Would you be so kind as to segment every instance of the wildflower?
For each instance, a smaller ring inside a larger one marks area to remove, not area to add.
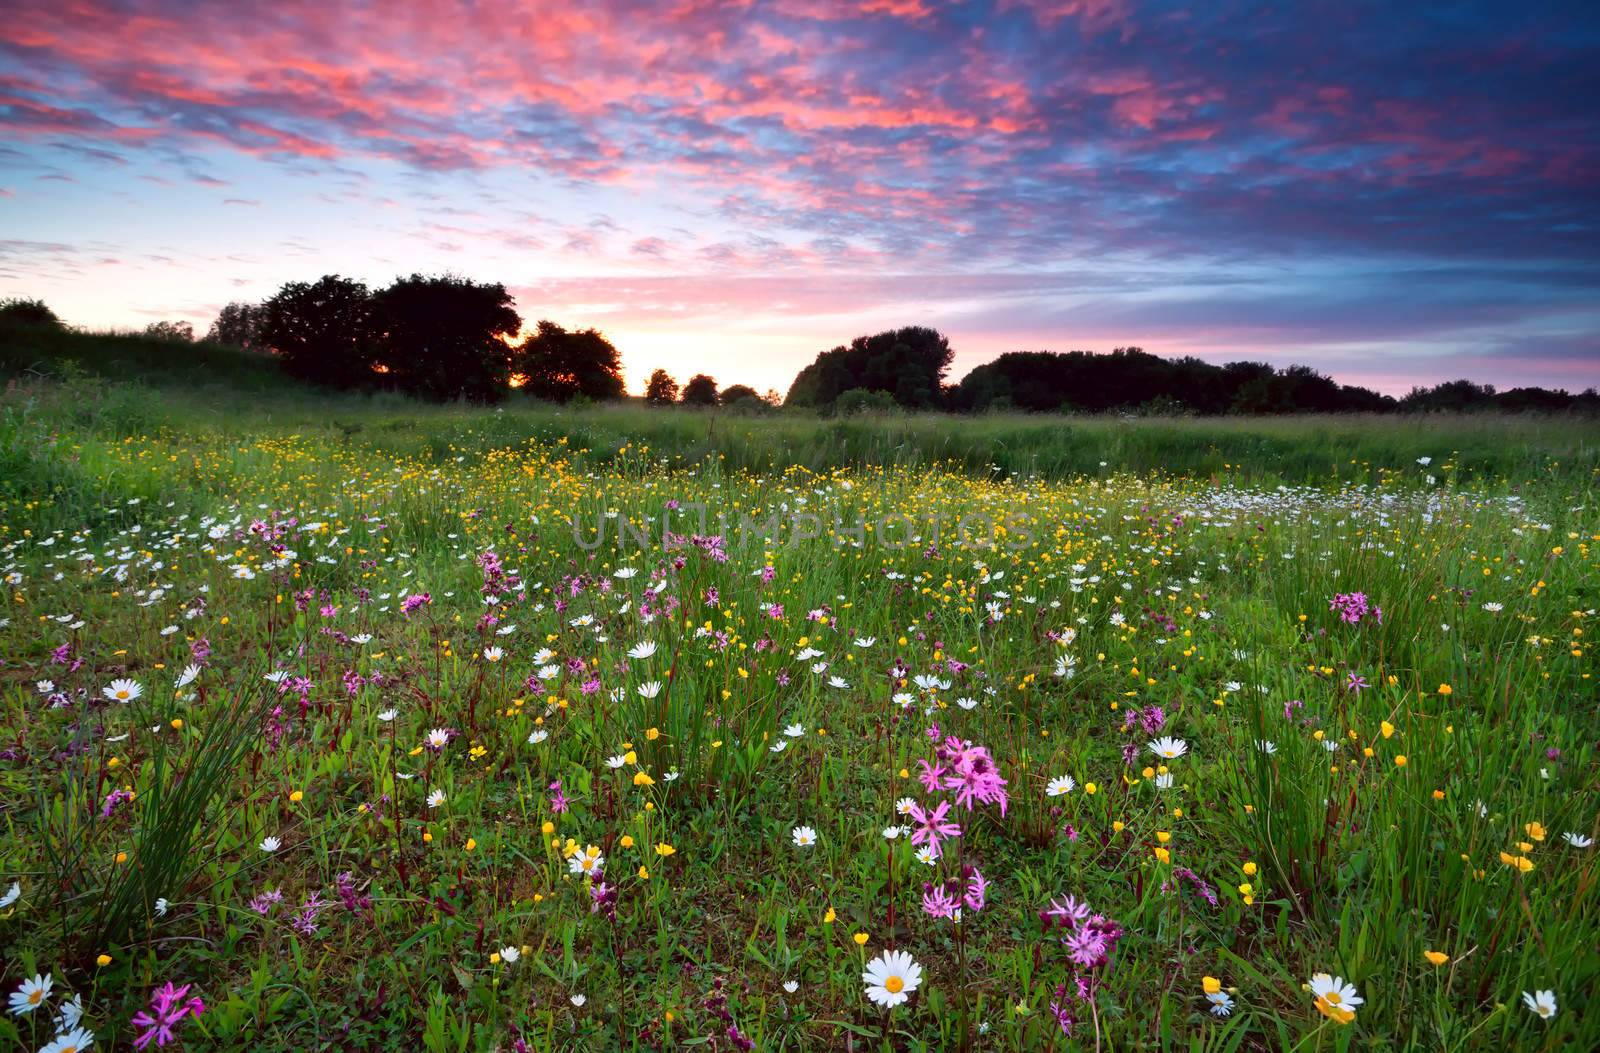
[[[892,1008],[906,1002],[911,994],[921,983],[922,969],[908,953],[900,951],[886,951],[868,963],[862,977],[869,1000],[886,1008]]]
[[[435,789],[429,793],[426,800],[427,806],[431,809],[436,809],[446,801],[446,795],[443,790]]]
[[[1070,793],[1076,786],[1075,780],[1069,775],[1061,775],[1049,781],[1046,790],[1047,795],[1051,797],[1061,796]]]
[[[175,1030],[187,1016],[199,1017],[205,1010],[204,1002],[197,996],[184,1000],[190,989],[190,985],[175,987],[170,981],[151,995],[150,1012],[142,1011],[131,1018],[134,1025],[145,1030],[134,1040],[135,1049],[144,1049],[153,1040],[159,1048],[177,1039]]]
[[[911,837],[912,845],[924,845],[932,858],[937,859],[941,852],[940,845],[943,840],[960,834],[961,828],[959,824],[944,821],[950,809],[949,801],[941,801],[932,811],[925,811],[920,804],[913,804],[909,814],[915,825]]]
[[[853,941],[859,946],[864,946],[868,941],[869,937],[867,933],[859,931],[852,935]]]
[[[426,740],[427,747],[436,751],[442,750],[449,742],[450,734],[447,729],[439,728],[434,728],[427,733]]]
[[[1538,821],[1525,824],[1524,830],[1528,837],[1537,842],[1545,840],[1547,832]]]
[[[281,846],[281,842],[279,838],[269,835],[263,839],[259,846],[262,851],[269,853],[276,852]]]
[[[39,1053],[80,1053],[93,1044],[94,1034],[81,1026],[75,1026],[69,1030],[57,1035],[53,1040],[40,1048]]]
[[[81,1021],[84,1009],[81,995],[74,994],[71,999],[64,1001],[57,1011],[55,1022],[55,1030],[59,1034],[71,1031],[77,1028]]]
[[[1183,755],[1188,751],[1187,743],[1181,739],[1170,737],[1164,737],[1148,742],[1147,748],[1156,755],[1168,759],[1174,759]]]
[[[1539,990],[1532,993],[1523,991],[1523,1000],[1528,1009],[1538,1015],[1541,1019],[1548,1020],[1554,1017],[1557,1012],[1556,996],[1552,990]]]
[[[1563,839],[1570,845],[1577,848],[1584,849],[1591,847],[1594,843],[1593,839],[1585,835],[1573,832],[1568,832],[1563,834]],[[0,903],[0,907],[6,904]]]
[[[632,658],[638,660],[648,659],[655,654],[657,645],[652,641],[643,641],[630,648],[627,653]]]
[[[583,875],[591,877],[598,877],[603,870],[604,858],[598,846],[590,845],[581,851],[574,850],[570,855],[568,861],[569,871],[575,875]]]
[[[141,697],[143,693],[142,686],[136,681],[129,679],[116,679],[107,687],[103,689],[102,694],[108,700],[123,703],[128,703]]]
[[[1341,1024],[1349,1024],[1354,1020],[1355,1010],[1364,1002],[1353,985],[1347,983],[1343,978],[1325,973],[1316,973],[1310,979],[1310,988],[1315,998],[1315,1006],[1323,1015]]]
[[[508,964],[514,964],[520,957],[520,952],[516,946],[507,946],[501,948],[498,953],[502,961]]]
[[[1221,991],[1207,993],[1207,999],[1211,1004],[1210,1012],[1215,1016],[1222,1018],[1227,1017],[1232,1012],[1234,1005],[1233,999],[1228,993]]]
[[[9,1010],[12,1015],[19,1016],[33,1012],[41,1006],[48,998],[53,985],[53,977],[49,974],[37,974],[32,978],[23,980],[16,991],[9,996]]]
[[[8,908],[20,899],[21,889],[19,881],[13,881],[4,894],[0,896],[0,909]],[[1574,835],[1568,835],[1569,840]]]
[[[797,826],[792,831],[792,840],[796,847],[805,848],[811,847],[817,843],[817,835],[813,828],[806,826]]]
[[[1449,960],[1449,956],[1441,952],[1426,949],[1423,953],[1425,959],[1431,964],[1436,967],[1444,966]]]

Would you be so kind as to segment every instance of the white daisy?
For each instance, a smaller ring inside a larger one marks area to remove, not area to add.
[[[1047,785],[1046,792],[1048,796],[1053,797],[1061,796],[1072,792],[1076,785],[1075,780],[1069,775],[1061,775],[1050,780]]]
[[[1187,744],[1184,740],[1172,737],[1163,737],[1147,743],[1147,748],[1158,756],[1168,759],[1174,759],[1184,755],[1188,749]]]
[[[141,685],[136,681],[129,679],[116,679],[107,687],[103,689],[103,696],[108,700],[123,703],[128,703],[142,696],[143,690]]]
[[[1553,1018],[1557,1012],[1557,1002],[1553,991],[1547,989],[1534,992],[1523,992],[1523,1001],[1529,1010],[1546,1020]]]
[[[1325,1015],[1342,1023],[1348,1023],[1353,1017],[1355,1009],[1365,1002],[1354,986],[1338,976],[1331,976],[1326,973],[1318,973],[1311,976],[1310,987],[1316,999],[1317,1007]]]
[[[446,794],[441,789],[434,789],[429,794],[426,799],[427,806],[431,809],[436,809],[446,801]]]
[[[792,841],[797,847],[806,848],[814,846],[817,842],[817,835],[814,829],[808,826],[797,826],[792,831]]]
[[[648,640],[639,643],[630,648],[627,653],[632,658],[639,660],[647,659],[655,654],[657,647],[656,643]]]
[[[58,1035],[51,1041],[40,1048],[38,1053],[81,1053],[92,1045],[94,1038],[93,1033],[80,1026],[75,1026],[69,1030]]]
[[[862,975],[866,995],[870,1001],[887,1009],[906,1003],[910,995],[921,983],[922,969],[907,952],[900,951],[886,951],[868,963]]]
[[[48,998],[53,985],[53,978],[50,974],[36,975],[30,979],[24,979],[16,991],[9,996],[9,1010],[11,1014],[19,1016],[33,1012],[43,1005]]]
[[[276,851],[280,848],[282,843],[278,837],[269,835],[263,839],[259,846],[261,850],[268,853],[272,853]]]

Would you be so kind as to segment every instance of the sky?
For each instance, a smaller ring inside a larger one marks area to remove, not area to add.
[[[341,273],[381,287],[398,274],[451,272],[508,286],[523,317],[603,330],[621,350],[631,391],[656,367],[782,391],[818,352],[880,329],[919,323],[945,331],[957,352],[951,380],[1004,351],[1145,349],[1159,354],[1300,364],[1391,393],[1448,379],[1580,389],[1600,382],[1600,4],[1580,2],[1424,3],[1077,0],[680,0],[526,3],[503,0],[223,3],[199,0],[8,0],[0,24],[0,296],[42,297],[70,324],[120,328],[182,318],[203,332],[224,302],[263,300],[285,282]]]

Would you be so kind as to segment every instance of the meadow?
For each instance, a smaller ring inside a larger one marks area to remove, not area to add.
[[[1600,601],[1599,433],[1593,423],[1551,418],[1196,420],[744,416],[626,407],[477,409],[317,394],[287,385],[249,356],[221,356],[199,371],[156,343],[77,341],[39,370],[36,347],[0,355],[12,380],[0,404],[0,980],[8,997],[0,1042],[27,1051],[93,1048],[537,1050],[1591,1049],[1600,1046],[1596,663],[1590,641]]]

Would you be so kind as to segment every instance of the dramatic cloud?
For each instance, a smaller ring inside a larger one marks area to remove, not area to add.
[[[0,292],[47,296],[76,321],[118,325],[183,312],[199,323],[229,297],[267,295],[279,281],[338,270],[380,283],[399,271],[451,269],[517,287],[524,314],[608,328],[623,348],[632,380],[660,363],[682,372],[713,362],[733,379],[780,387],[814,353],[871,326],[926,321],[952,333],[964,367],[1007,348],[1145,346],[1152,351],[1303,362],[1391,389],[1452,374],[1580,386],[1600,381],[1593,334],[1600,331],[1600,115],[1600,14],[1584,2],[1475,5],[1137,3],[1132,0],[779,0],[574,3],[200,4],[178,0],[15,0],[0,26],[0,217],[11,240],[0,254]]]

